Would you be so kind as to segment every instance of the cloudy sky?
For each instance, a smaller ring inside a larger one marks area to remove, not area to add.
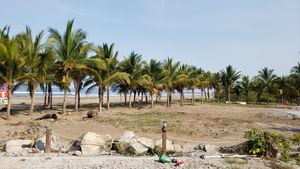
[[[300,0],[294,0],[125,0],[23,0],[1,0],[0,15],[0,28],[10,24],[12,35],[25,30],[26,25],[30,26],[34,33],[44,30],[46,39],[48,28],[53,27],[63,32],[68,20],[75,18],[75,28],[81,28],[88,33],[88,41],[98,45],[105,43],[115,43],[116,49],[120,52],[119,58],[121,59],[132,51],[142,54],[144,59],[149,60],[153,58],[161,60],[171,57],[178,61],[197,66],[210,71],[218,71],[230,64],[243,73],[251,76],[256,75],[258,70],[264,67],[274,68],[276,74],[281,75],[288,74],[292,66],[300,62]]]

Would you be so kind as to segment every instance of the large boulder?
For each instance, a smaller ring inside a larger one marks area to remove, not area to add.
[[[7,153],[12,154],[18,154],[22,152],[25,148],[29,148],[33,146],[32,144],[32,140],[11,140],[6,142],[6,146],[5,149]]]
[[[154,141],[151,139],[143,137],[134,137],[136,138],[132,138],[128,144],[127,151],[132,154],[139,155],[145,153],[150,149],[153,149],[154,147]]]
[[[51,137],[51,151],[54,152],[60,152],[63,147],[61,143],[60,137],[57,135],[53,133]],[[45,150],[46,136],[45,134],[44,136],[36,140],[36,147],[41,151]]]
[[[120,142],[127,142],[125,143],[131,142],[129,141],[135,137],[135,135],[133,131],[125,131],[122,135],[118,140]]]
[[[104,151],[110,150],[112,142],[112,139],[110,135],[100,135],[92,132],[88,132],[83,136],[80,144],[82,153],[82,155],[93,155],[102,153]]]
[[[127,131],[122,134],[122,135],[114,144],[114,149],[119,153],[127,153],[135,155],[139,155],[145,153],[150,149],[148,148],[153,149],[154,147],[154,142],[152,139],[143,137],[139,137],[135,135],[133,131]]]

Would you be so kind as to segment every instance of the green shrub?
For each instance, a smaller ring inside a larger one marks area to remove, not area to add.
[[[262,156],[268,158],[275,158],[277,155],[277,153],[281,153],[281,159],[285,161],[289,159],[289,153],[291,149],[290,143],[289,140],[280,134],[276,132],[271,132],[263,131],[256,129],[252,129],[252,130],[245,132],[244,137],[248,139],[249,140],[246,145],[244,151],[250,153],[248,154],[256,155],[260,157]]]

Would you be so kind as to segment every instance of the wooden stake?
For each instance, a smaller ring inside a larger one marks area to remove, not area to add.
[[[51,151],[51,147],[52,133],[52,129],[48,128],[47,127],[46,134],[46,142],[45,153],[50,153]]]
[[[168,123],[164,122],[163,121],[162,134],[162,151],[164,155],[166,152],[166,145],[167,133],[165,132],[167,132],[166,128],[166,124]]]

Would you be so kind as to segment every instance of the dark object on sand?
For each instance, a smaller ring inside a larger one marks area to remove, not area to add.
[[[43,117],[41,117],[34,120],[41,120],[48,119],[52,119],[57,120],[58,118],[58,116],[54,113],[52,114],[48,114],[41,116]]]
[[[92,110],[94,111],[89,111],[87,114],[87,118],[92,118],[97,116],[98,115],[98,111]]]

